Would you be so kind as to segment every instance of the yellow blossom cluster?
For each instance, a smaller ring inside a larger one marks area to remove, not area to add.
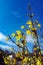
[[[21,29],[16,31],[16,32],[11,34],[11,38],[9,37],[6,38],[6,41],[7,41],[11,39],[12,40],[12,37],[16,39],[15,41],[16,41],[16,44],[19,47],[19,49],[22,48],[22,51],[21,52],[18,52],[16,53],[14,58],[9,58],[9,56],[8,57],[4,58],[4,60],[6,64],[10,65],[10,62],[11,62],[11,65],[16,65],[16,63],[20,62],[21,64],[18,64],[18,65],[43,65],[41,60],[42,60],[41,52],[39,51],[39,46],[38,47],[36,47],[33,49],[34,51],[33,55],[29,54],[28,49],[26,48],[26,43],[27,43],[26,38],[27,35],[31,35],[33,37],[38,40],[37,30],[41,28],[41,26],[40,23],[38,23],[37,24],[36,23],[29,20],[26,22],[26,26],[23,26],[22,24]],[[36,43],[34,45],[38,43],[38,41],[36,41]],[[11,47],[10,50],[14,50]],[[41,55],[37,57],[38,54]],[[21,61],[19,61],[20,59]],[[25,33],[24,30],[25,30]],[[39,53],[37,54],[37,53]],[[33,39],[34,40],[34,39]],[[32,41],[31,41],[32,42]],[[25,48],[26,48],[26,49]],[[37,52],[36,51],[37,51]],[[7,61],[6,61],[7,60]]]

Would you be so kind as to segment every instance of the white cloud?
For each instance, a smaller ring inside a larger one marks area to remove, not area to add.
[[[26,41],[29,43],[33,43],[37,41],[37,39],[36,39],[32,36],[31,35],[27,35],[26,37]]]
[[[0,41],[6,38],[7,37],[0,32]]]
[[[6,49],[5,50],[7,49],[8,50],[12,47],[8,47],[10,46],[0,44],[0,48],[2,49]]]
[[[10,52],[13,51],[13,48],[11,47],[9,46],[0,44],[0,50],[1,48],[4,52],[6,50]],[[12,48],[12,50],[10,50],[11,48]]]
[[[11,46],[16,47],[16,45],[10,41],[6,41],[5,38],[6,40],[6,36],[2,33],[0,31],[0,42],[2,42],[4,44],[5,43],[7,45],[3,45],[0,43],[0,47],[1,49],[5,49],[9,50],[9,48],[13,47]],[[8,45],[9,45],[9,46],[8,47]]]
[[[15,45],[15,44],[10,41],[6,41],[6,36],[2,33],[0,31],[0,41],[7,44],[12,45],[16,46]]]

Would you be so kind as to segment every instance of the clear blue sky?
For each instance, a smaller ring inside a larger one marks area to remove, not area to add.
[[[35,18],[39,20],[39,21],[43,26],[43,0],[0,0],[0,32],[1,32],[6,35],[10,34],[14,32],[15,32],[18,28],[19,30],[21,25],[25,25],[26,21],[29,19],[26,15],[28,12],[28,3],[30,3],[32,8],[33,13],[34,11],[35,17]]]

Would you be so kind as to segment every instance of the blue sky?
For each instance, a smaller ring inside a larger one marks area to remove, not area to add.
[[[10,34],[14,32],[15,32],[18,28],[19,30],[21,25],[25,25],[26,21],[29,19],[26,15],[28,12],[28,3],[30,3],[32,8],[32,12],[35,14],[35,18],[38,19],[39,23],[41,23],[43,26],[43,0],[0,0],[0,32],[4,34],[6,37],[9,33]],[[5,44],[1,42],[0,42],[0,44]]]

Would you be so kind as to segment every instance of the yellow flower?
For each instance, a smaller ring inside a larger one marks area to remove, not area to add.
[[[29,57],[28,61],[32,60],[30,59]]]
[[[20,35],[16,36],[16,40],[18,41],[22,38],[22,34],[18,34]]]
[[[16,32],[18,35],[21,34],[21,31],[17,30]]]
[[[37,48],[34,48],[34,50],[37,50]]]
[[[35,64],[30,64],[33,65]]]
[[[36,48],[39,49],[39,46]]]
[[[10,39],[7,37],[6,40],[7,41]]]
[[[22,47],[23,47],[23,44],[20,42],[19,46]]]
[[[5,65],[6,64],[8,64],[8,61],[7,63],[6,58],[4,58]]]
[[[20,39],[20,37],[18,36],[16,36],[16,40],[19,41]]]
[[[10,35],[13,37],[16,35],[13,33]]]
[[[13,65],[16,65],[16,59],[14,57],[13,61]]]
[[[11,47],[10,50],[13,50]]]
[[[32,32],[32,36],[36,35],[34,34],[36,33]]]
[[[25,39],[26,38],[25,34],[23,37],[22,35],[22,39]]]
[[[26,34],[31,34],[31,32],[32,31],[28,30],[27,29]]]
[[[38,29],[36,28],[32,28],[32,30],[36,31]]]
[[[25,28],[25,26],[21,26],[21,29]]]
[[[7,61],[8,60],[11,58],[7,57]]]
[[[37,58],[37,62],[36,65],[42,65],[41,60],[40,62]]]
[[[29,20],[26,24],[32,25],[32,22]]]
[[[40,24],[37,25],[40,29],[41,25]]]
[[[27,26],[30,28],[32,28],[32,25]]]
[[[25,50],[25,54],[28,54],[28,52],[29,51]]]
[[[22,34],[19,34],[20,38],[22,38]]]
[[[27,64],[28,58],[29,57],[25,57],[23,60],[23,62],[26,62]]]
[[[41,54],[40,51],[39,54]]]
[[[17,59],[20,55],[20,53],[16,53],[16,57]]]
[[[34,54],[35,55],[36,55],[35,51]]]

